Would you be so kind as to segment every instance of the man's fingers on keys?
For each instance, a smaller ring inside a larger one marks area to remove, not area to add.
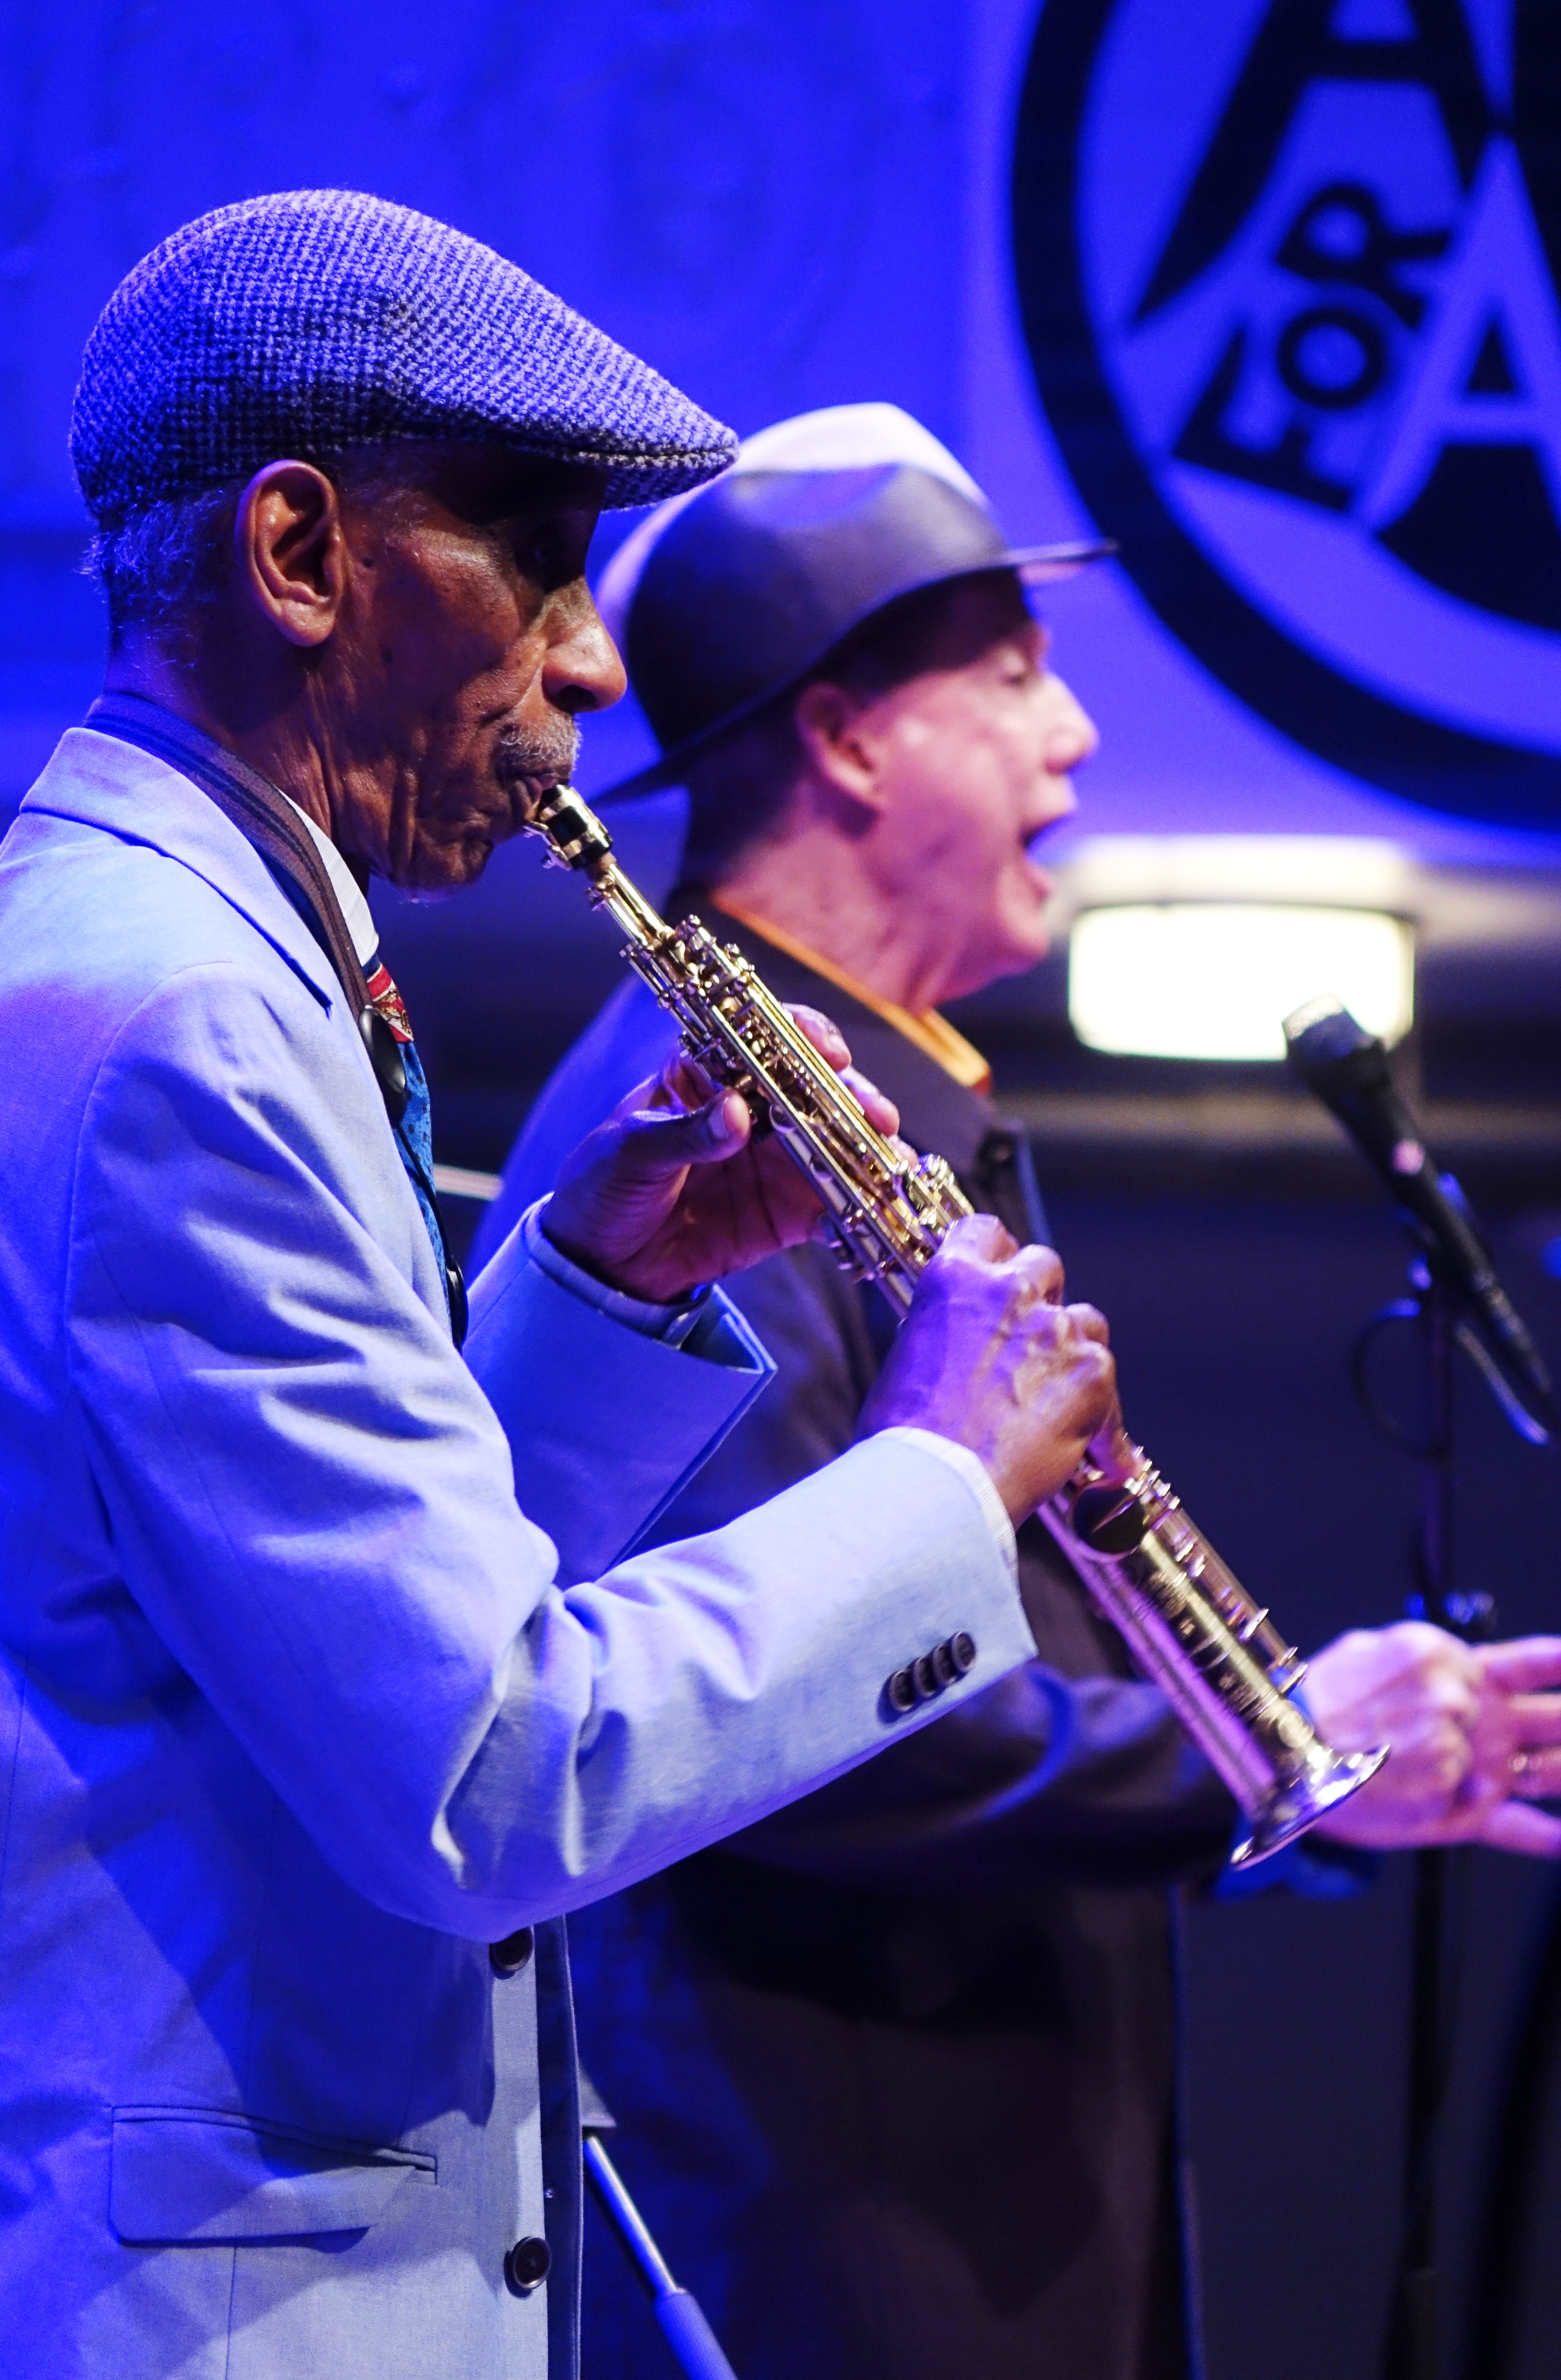
[[[818,1051],[838,1072],[844,1072],[850,1065],[850,1051],[845,1037],[833,1020],[821,1011],[808,1003],[786,1003],[792,1020]]]
[[[1018,1253],[1018,1244],[996,1217],[982,1212],[956,1220],[942,1245],[951,1259],[966,1258],[995,1266]]]
[[[841,1081],[850,1091],[871,1124],[880,1133],[892,1139],[897,1135],[900,1119],[897,1107],[878,1087],[853,1066],[848,1066],[841,1072]],[[914,1162],[914,1152],[905,1149],[909,1161]]]
[[[1016,1248],[1007,1260],[1008,1267],[1023,1284],[1028,1296],[1033,1302],[1061,1307],[1063,1301],[1065,1272],[1061,1260],[1054,1250],[1039,1245],[1033,1244]]]

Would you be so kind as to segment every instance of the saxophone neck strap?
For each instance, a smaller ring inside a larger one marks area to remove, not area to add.
[[[341,905],[312,837],[291,801],[270,779],[185,720],[143,698],[116,692],[93,703],[86,723],[165,762],[195,783],[237,828],[288,892],[331,963],[364,1043],[404,1164],[417,1190],[445,1280],[453,1335],[457,1347],[465,1335],[467,1305],[460,1268],[452,1259],[433,1182],[427,1121],[427,1095],[420,1066],[415,1072],[422,1122],[421,1137],[407,1123],[413,1090],[401,1042],[389,1017],[372,997]],[[406,1016],[387,975],[384,978],[404,1025]]]

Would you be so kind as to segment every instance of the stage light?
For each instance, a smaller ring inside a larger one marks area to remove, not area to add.
[[[1068,997],[1069,1018],[1079,1041],[1101,1051],[1172,1059],[1242,1062],[1285,1060],[1282,1018],[1305,1002],[1324,993],[1335,995],[1365,1026],[1392,1045],[1407,1033],[1413,1017],[1413,932],[1399,917],[1369,910],[1272,902],[1184,902],[1092,906],[1074,917],[1069,942]]]

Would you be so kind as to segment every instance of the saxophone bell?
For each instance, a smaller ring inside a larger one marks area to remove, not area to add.
[[[1388,1747],[1342,1755],[1322,1740],[1296,1693],[1307,1665],[1202,1536],[1140,1449],[1132,1449],[1132,1475],[1125,1481],[1109,1479],[1089,1462],[1040,1514],[1103,1614],[1125,1639],[1143,1673],[1157,1685],[1237,1799],[1251,1830],[1230,1856],[1233,1867],[1249,1867],[1282,1850],[1354,1792],[1383,1765]]]

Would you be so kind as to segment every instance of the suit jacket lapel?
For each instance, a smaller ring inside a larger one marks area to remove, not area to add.
[[[168,763],[112,735],[77,727],[68,731],[20,806],[23,811],[70,820],[158,851],[198,875],[255,928],[328,1008],[346,1004],[331,962],[260,855],[201,788]]]

